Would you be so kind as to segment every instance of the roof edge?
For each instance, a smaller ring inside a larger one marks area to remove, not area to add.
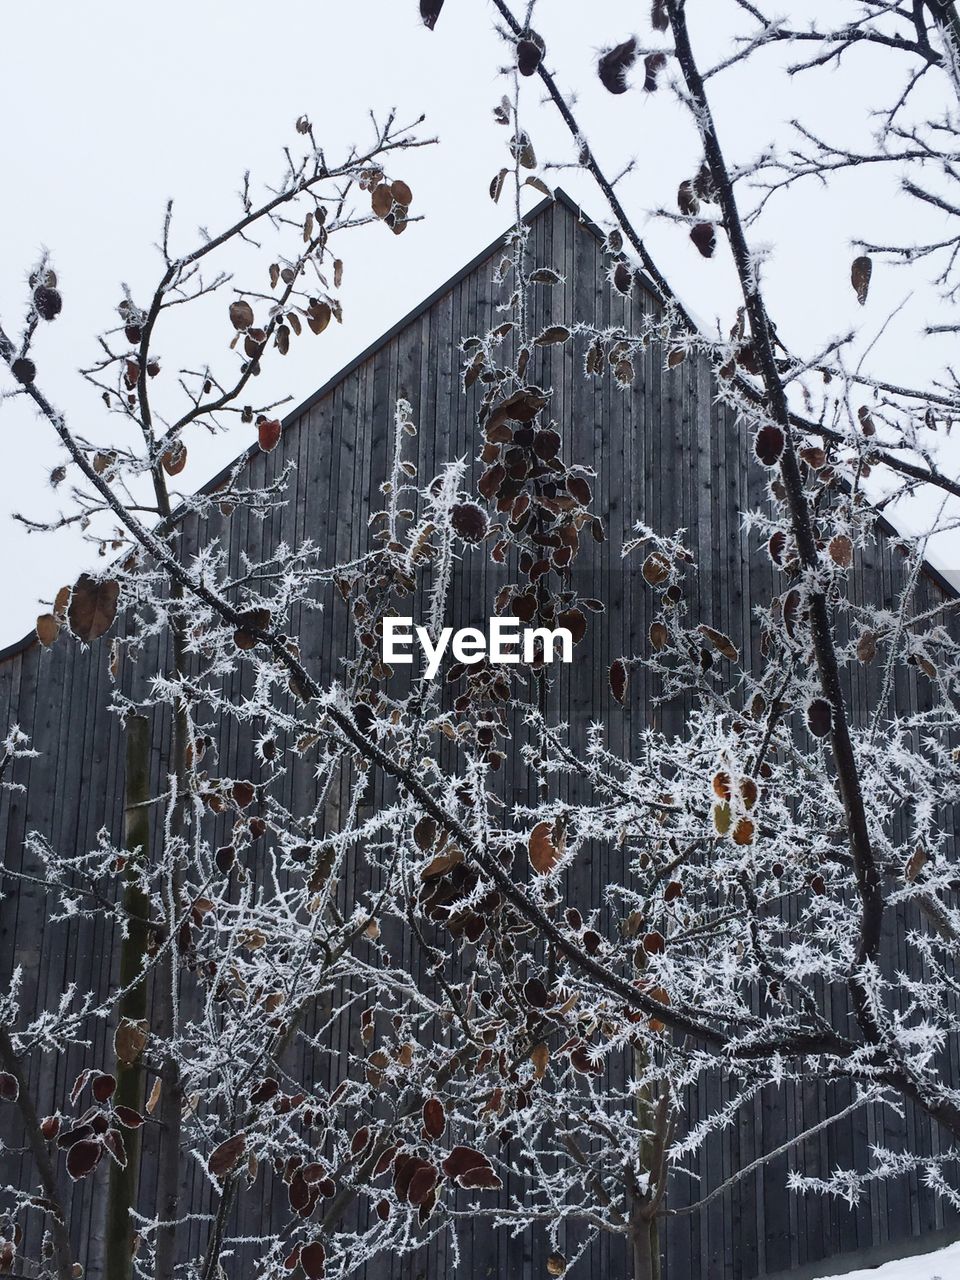
[[[503,245],[509,232],[508,228],[397,321],[387,330],[283,417],[283,429],[292,425],[332,391],[340,383],[468,276]],[[523,221],[529,225],[554,204],[558,204],[574,216],[578,224],[603,243],[607,238],[602,229],[567,192],[558,186],[551,195],[546,196],[524,215]],[[260,450],[255,442],[197,489],[195,493],[209,495],[218,489],[236,468],[253,459]],[[960,589],[925,559],[920,570],[950,598],[960,597]],[[34,629],[23,637],[0,650],[0,663],[10,659],[39,643]],[[902,534],[883,516],[878,514],[877,525],[889,537],[899,538]],[[169,517],[170,524],[179,522],[188,512],[187,504],[181,504]],[[640,283],[652,296],[656,297],[655,288],[643,272],[637,272]]]
[[[284,415],[282,423],[285,430],[331,392],[335,387],[464,279],[503,245],[509,232],[508,228],[416,305],[387,330],[330,377],[315,391]],[[565,192],[556,188],[554,195],[546,196],[524,215],[523,222],[531,223],[556,202],[577,216],[578,220],[594,234],[602,238],[602,233]],[[256,456],[260,448],[255,442],[194,491],[199,494],[210,495],[218,489],[235,469]],[[19,640],[0,649],[0,663],[9,659],[39,643],[35,631],[31,630]],[[169,522],[175,524],[187,514],[187,504],[182,504],[170,514]]]

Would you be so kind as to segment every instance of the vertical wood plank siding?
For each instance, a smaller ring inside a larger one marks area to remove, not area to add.
[[[753,602],[768,598],[774,578],[768,559],[742,529],[739,512],[764,500],[746,435],[716,403],[709,367],[693,359],[664,372],[662,351],[647,350],[630,391],[582,377],[582,348],[569,345],[540,351],[534,377],[553,389],[567,457],[595,469],[595,506],[608,520],[608,542],[584,548],[580,569],[589,595],[607,595],[608,609],[549,696],[579,744],[590,721],[604,721],[611,745],[625,752],[650,717],[648,685],[635,679],[630,706],[621,710],[610,699],[606,673],[613,658],[643,650],[653,602],[635,570],[625,569],[619,553],[638,518],[666,533],[683,528],[701,567],[691,586],[691,608],[733,637],[746,655],[757,655]],[[288,504],[262,521],[245,516],[183,520],[182,549],[186,556],[211,535],[225,539],[234,568],[244,550],[256,557],[280,539],[316,541],[326,564],[369,548],[366,518],[388,467],[396,396],[407,396],[420,429],[415,455],[423,481],[448,461],[466,454],[477,478],[476,390],[464,394],[458,378],[458,341],[490,324],[497,298],[491,276],[501,253],[494,247],[294,415],[275,454],[250,457],[250,484],[274,477],[287,460],[297,463]],[[880,1187],[854,1211],[832,1200],[791,1198],[784,1187],[791,1168],[820,1174],[865,1158],[872,1142],[932,1151],[938,1140],[926,1121],[909,1111],[903,1121],[871,1114],[841,1121],[802,1148],[743,1179],[702,1214],[677,1217],[666,1229],[667,1280],[749,1280],[872,1247],[894,1245],[957,1222],[915,1178]],[[8,867],[25,870],[23,836],[34,829],[64,848],[91,847],[102,825],[121,839],[123,751],[122,727],[105,709],[110,694],[103,641],[84,651],[65,637],[49,651],[32,644],[0,660],[0,732],[15,721],[29,734],[40,758],[19,763],[13,777],[27,787],[0,800],[0,834]],[[4,882],[0,913],[0,976],[22,970],[25,1013],[53,1005],[70,982],[102,992],[117,977],[117,940],[101,925],[53,922],[51,902],[40,885]],[[640,289],[625,301],[607,286],[601,242],[564,198],[542,205],[531,218],[530,258],[563,273],[564,286],[537,290],[532,327],[581,319],[630,328],[653,301]],[[814,1084],[765,1092],[688,1165],[695,1178],[675,1177],[670,1196],[674,1208],[698,1198],[757,1156],[846,1104],[847,1089]],[[543,1233],[494,1236],[486,1224],[461,1226],[462,1275],[468,1279],[540,1280],[547,1272]],[[29,1074],[41,1115],[61,1105],[81,1064],[104,1059],[113,1029],[97,1021],[91,1051],[33,1058]],[[302,615],[302,651],[310,666],[332,676],[348,646],[348,621],[341,601],[330,592],[322,612]],[[76,1244],[90,1280],[101,1277],[105,1170],[69,1191]],[[892,604],[902,581],[901,560],[881,536],[854,573],[854,596],[877,594]],[[477,553],[457,581],[456,625],[491,614],[495,574]],[[604,882],[624,874],[622,854],[586,854],[571,876],[570,898],[585,911],[600,903]],[[442,1240],[414,1259],[384,1259],[369,1267],[366,1280],[446,1276],[453,1260]],[[226,723],[221,728],[222,774],[257,776],[247,735]],[[628,1274],[621,1240],[598,1240],[580,1274],[618,1280]],[[262,1178],[241,1209],[278,1224],[287,1212],[284,1198]],[[719,1071],[685,1099],[691,1122],[729,1095]],[[312,802],[311,770],[300,767],[284,778],[282,800],[303,809]],[[136,694],[162,662],[155,650],[119,676],[126,693]],[[923,705],[929,695],[912,672],[897,678],[896,703],[904,712]],[[13,1150],[0,1154],[0,1180],[30,1185],[36,1174]],[[152,742],[152,782],[159,791],[169,749],[169,728],[160,724]],[[355,1033],[310,1067],[322,1078],[333,1078],[336,1059],[360,1048]],[[147,1199],[155,1183],[156,1145],[150,1126],[144,1140],[142,1178]],[[507,771],[501,782],[507,802],[530,802],[528,781]],[[844,1025],[849,1011],[836,992],[825,991],[822,1006],[836,1025]],[[936,605],[945,588],[928,575],[919,584],[919,608]],[[872,672],[852,676],[856,706],[876,691]],[[902,926],[890,924],[884,946],[905,965]],[[0,1114],[5,1142],[21,1143],[12,1107]],[[945,1055],[948,1078],[958,1079],[957,1045]],[[682,713],[658,712],[666,728],[680,729]],[[199,1246],[203,1227],[189,1227],[189,1246]]]

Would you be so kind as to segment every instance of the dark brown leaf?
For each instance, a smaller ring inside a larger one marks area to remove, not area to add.
[[[91,1087],[93,1095],[96,1101],[102,1103],[107,1102],[113,1095],[116,1089],[117,1081],[113,1075],[105,1074],[99,1074],[93,1078]]]
[[[240,1133],[229,1138],[219,1145],[211,1154],[208,1160],[208,1169],[213,1176],[221,1180],[233,1171],[240,1162],[245,1153],[246,1147],[246,1138],[244,1134]]]
[[[657,88],[657,79],[660,72],[665,66],[667,62],[667,56],[662,52],[656,52],[646,56],[644,60],[645,71],[644,92],[654,92]]]
[[[629,680],[628,668],[624,659],[620,657],[611,664],[609,675],[610,686],[612,694],[618,703],[624,705],[626,700]]]
[[[135,1021],[124,1018],[118,1027],[114,1039],[114,1049],[118,1062],[128,1066],[137,1061],[146,1044],[148,1036],[148,1023],[144,1021]]]
[[[121,1104],[117,1104],[114,1109],[117,1119],[121,1125],[129,1129],[137,1129],[143,1125],[144,1121],[144,1117],[137,1111],[132,1108]]]
[[[444,0],[420,0],[420,12],[423,23],[429,30],[433,30],[440,15],[443,5]]]
[[[119,1167],[126,1167],[127,1161],[126,1146],[122,1135],[119,1130],[111,1128],[104,1133],[102,1139],[103,1144]]]
[[[851,269],[851,284],[856,294],[860,306],[864,306],[868,296],[873,266],[871,258],[866,255],[860,255],[853,261]]]
[[[868,630],[863,632],[860,636],[857,643],[857,656],[859,661],[864,664],[869,664],[875,658],[877,651],[877,641],[874,633]]]
[[[615,266],[612,279],[614,286],[619,293],[623,296],[629,295],[632,289],[634,277],[633,273],[626,262],[621,260]]]
[[[486,514],[480,507],[473,503],[458,503],[451,508],[451,522],[456,533],[466,542],[473,544],[481,542],[487,533],[488,523]]]
[[[568,630],[570,633],[573,645],[579,644],[585,635],[586,627],[586,618],[581,610],[575,608],[561,612],[556,620],[559,627]]]
[[[832,715],[830,705],[825,699],[814,699],[807,708],[806,717],[808,728],[813,735],[819,738],[825,737],[830,733],[832,722]]]
[[[237,300],[230,304],[229,313],[231,322],[236,330],[243,331],[254,325],[254,314],[251,306],[246,300]]]
[[[103,1147],[99,1141],[83,1139],[70,1146],[66,1159],[66,1166],[68,1174],[73,1181],[77,1181],[89,1174],[98,1166],[103,1154]]]
[[[455,1146],[444,1161],[442,1167],[446,1176],[461,1186],[492,1186],[497,1187],[501,1185],[487,1157],[481,1152],[465,1146]],[[475,1176],[480,1177],[483,1181],[467,1181]]]
[[[754,449],[757,457],[763,466],[770,468],[776,466],[779,461],[783,451],[785,440],[783,432],[780,427],[773,424],[766,424],[757,433],[754,440]]]
[[[314,1241],[301,1247],[299,1259],[300,1264],[308,1280],[323,1280],[325,1268],[325,1246],[319,1241]]]
[[[408,1184],[407,1197],[410,1204],[416,1206],[422,1206],[428,1202],[434,1191],[439,1175],[435,1166],[426,1162],[419,1162]]]
[[[843,568],[849,568],[853,563],[854,548],[851,539],[845,535],[837,535],[831,539],[828,547],[829,555],[836,564]]]
[[[34,361],[27,357],[18,357],[11,363],[10,368],[14,378],[22,385],[29,385],[34,382],[36,375],[36,367]]]
[[[700,201],[694,189],[694,183],[690,180],[685,180],[679,185],[677,200],[680,212],[687,216],[694,216],[700,211]]]
[[[652,586],[659,586],[667,580],[670,574],[670,565],[665,556],[655,551],[647,557],[642,567],[642,574],[646,582]]]
[[[554,844],[552,836],[553,824],[546,822],[541,822],[534,827],[530,835],[528,845],[529,859],[534,870],[539,874],[544,875],[549,873],[559,861],[560,853]]]
[[[85,643],[89,643],[106,633],[115,621],[119,596],[119,583],[111,579],[98,580],[85,573],[78,578],[72,589],[67,617],[71,632]]]
[[[631,37],[626,41],[605,52],[599,59],[598,68],[599,77],[605,88],[613,94],[622,94],[627,91],[626,74],[635,62],[637,54],[635,38]]]
[[[651,645],[655,652],[660,652],[665,648],[668,642],[668,631],[666,625],[661,621],[657,620],[650,624],[649,633],[649,638]]]
[[[54,644],[60,632],[60,623],[55,615],[50,613],[45,613],[38,616],[36,624],[36,634],[41,644],[45,647],[49,647]]]
[[[426,1132],[431,1139],[439,1139],[443,1134],[446,1122],[445,1110],[440,1099],[436,1098],[429,1098],[422,1108],[423,1125]]]
[[[690,238],[702,256],[706,258],[711,258],[715,252],[716,244],[716,232],[715,227],[712,223],[702,222],[695,225],[690,232]]]
[[[541,332],[534,341],[537,346],[545,346],[565,343],[569,340],[571,333],[569,329],[561,325],[558,325],[549,327]]]
[[[499,172],[491,181],[489,190],[491,197],[496,204],[501,196],[506,177],[508,173],[508,169],[502,168]]]
[[[263,419],[258,424],[258,442],[262,451],[269,452],[275,448],[281,437],[282,425],[279,419]]]
[[[517,66],[521,75],[528,77],[534,75],[538,69],[545,52],[545,44],[539,34],[528,28],[517,44]]]
[[[568,475],[566,483],[567,491],[580,505],[585,507],[589,505],[592,499],[592,491],[588,482],[583,476]]]
[[[726,635],[706,625],[700,625],[699,631],[721,655],[731,661],[736,661],[739,656],[738,649]]]
[[[164,471],[171,476],[175,476],[182,472],[187,462],[187,449],[182,443],[177,442],[163,454],[161,461]]]

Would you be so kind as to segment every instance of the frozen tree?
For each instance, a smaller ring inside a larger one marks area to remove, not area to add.
[[[623,112],[636,67],[645,91],[675,94],[677,130],[694,131],[703,159],[660,213],[705,260],[729,251],[737,287],[723,331],[706,333],[656,262],[577,120],[575,94],[560,89],[541,33],[551,7],[494,2],[511,62],[495,119],[506,131],[505,161],[490,194],[512,189],[517,216],[500,268],[501,307],[489,332],[462,335],[463,381],[481,388],[477,449],[485,470],[471,493],[462,459],[420,478],[404,447],[417,430],[413,405],[397,403],[392,471],[371,522],[373,549],[347,564],[322,564],[309,541],[235,568],[217,541],[181,557],[169,481],[183,469],[191,429],[223,430],[235,413],[270,451],[282,438],[277,406],[250,404],[259,367],[339,319],[340,233],[372,220],[403,232],[414,196],[392,169],[416,137],[388,121],[367,150],[330,165],[304,118],[308,157],[262,205],[245,189],[240,220],[181,255],[165,222],[162,278],[148,299],[127,293],[88,380],[104,398],[104,439],[52,406],[43,391],[41,344],[62,303],[51,263],[37,265],[21,332],[0,328],[0,349],[16,385],[62,442],[73,508],[62,517],[103,541],[110,568],[80,577],[37,622],[43,643],[110,641],[117,665],[164,637],[170,660],[138,703],[113,694],[129,736],[127,828],[80,852],[30,836],[30,850],[59,915],[95,914],[123,937],[124,975],[119,993],[69,988],[57,1008],[21,1009],[16,981],[0,1008],[3,1098],[18,1109],[40,1186],[10,1188],[4,1258],[29,1274],[72,1275],[74,1255],[61,1181],[110,1174],[110,1273],[213,1278],[247,1250],[259,1275],[348,1276],[380,1253],[406,1254],[443,1231],[456,1249],[458,1219],[485,1214],[500,1231],[545,1230],[551,1275],[572,1272],[596,1231],[622,1236],[638,1280],[657,1277],[671,1178],[763,1088],[816,1077],[850,1097],[816,1128],[861,1108],[917,1106],[943,1133],[940,1155],[874,1150],[871,1163],[795,1189],[856,1199],[871,1181],[915,1170],[955,1205],[960,1096],[942,1066],[957,1037],[957,680],[960,658],[947,604],[918,613],[914,590],[929,535],[903,539],[906,586],[893,609],[849,589],[882,507],[916,490],[938,494],[947,528],[960,487],[938,457],[935,437],[960,407],[955,378],[914,389],[873,376],[831,335],[811,354],[788,351],[767,305],[763,255],[750,240],[771,200],[870,160],[904,169],[906,194],[955,217],[956,21],[952,5],[852,4],[838,27],[789,26],[751,4],[730,0],[733,41],[718,62],[704,62],[687,27],[694,0],[655,0],[646,30],[602,51],[596,72]],[[444,683],[398,678],[378,649],[385,618],[414,610],[431,636],[443,625],[456,558],[489,554],[512,578],[489,607],[528,622],[564,626],[578,644],[605,602],[578,594],[573,571],[584,540],[604,537],[603,498],[564,450],[567,430],[540,375],[543,350],[574,344],[587,376],[632,386],[637,355],[653,343],[669,370],[706,356],[765,477],[765,504],[742,515],[778,580],[770,599],[753,601],[759,647],[690,612],[683,587],[696,568],[682,533],[640,526],[628,546],[658,607],[643,650],[615,660],[608,679],[618,702],[641,670],[684,715],[680,734],[648,726],[627,755],[614,753],[597,725],[580,751],[550,709],[545,655],[511,668],[448,663]],[[535,332],[529,295],[561,282],[555,264],[533,260],[519,206],[524,185],[545,186],[533,142],[535,76],[570,132],[575,157],[610,204],[610,287],[628,293],[642,269],[661,305],[639,332],[603,331],[581,316]],[[791,151],[732,158],[713,118],[712,87],[783,47],[806,76],[856,46],[905,64],[870,157],[802,128]],[[91,1062],[68,1098],[31,1098],[22,1064],[27,1055],[84,1043],[91,1020],[105,1016],[115,1029],[113,1062]],[[856,245],[850,284],[865,305],[877,261],[937,273],[949,328],[956,243]],[[356,634],[341,674],[325,680],[302,660],[298,636],[329,588],[349,602]],[[165,323],[212,298],[211,349],[175,373],[156,354]],[[218,490],[183,499],[189,512],[268,511],[284,500],[284,481],[250,490],[241,465]],[[152,796],[136,766],[144,718],[172,725],[163,792]],[[627,860],[591,902],[570,900],[567,874],[590,849]],[[161,1133],[157,1200],[146,1204],[136,1179],[136,1138],[147,1118]],[[259,779],[236,777],[213,725],[228,722],[256,746]],[[535,782],[536,803],[504,808],[494,786],[506,756]],[[729,1101],[693,1125],[683,1111],[690,1087],[721,1075]],[[289,1212],[237,1234],[237,1205],[259,1212],[267,1179],[282,1186]],[[885,962],[882,940],[904,921],[923,984]],[[331,1088],[290,1074],[295,1042],[341,1073]],[[311,768],[317,785],[303,812],[283,801],[283,780],[296,763]],[[862,665],[882,672],[867,719],[851,714],[853,673]],[[892,695],[903,671],[928,685],[927,709],[903,714]],[[48,1225],[39,1257],[20,1262],[19,1220],[36,1214]],[[257,259],[257,282],[240,289],[217,263],[244,248]],[[920,76],[941,84],[935,112],[909,116]],[[843,1031],[822,1010],[824,989],[853,1014]],[[203,1172],[196,1204],[179,1194],[186,1164]],[[363,1054],[337,1055],[341,1027],[359,1029]],[[0,768],[31,747],[11,729]],[[184,1257],[177,1235],[197,1223],[201,1246]],[[373,887],[343,904],[361,862]],[[443,20],[442,0],[421,2],[427,28]],[[626,1085],[612,1090],[605,1066],[626,1061]],[[330,797],[344,783],[351,801],[337,810]]]

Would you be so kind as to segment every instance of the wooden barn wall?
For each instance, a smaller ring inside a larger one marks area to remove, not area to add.
[[[573,669],[560,675],[550,699],[579,742],[589,721],[604,721],[611,745],[626,752],[650,714],[643,680],[635,681],[628,709],[611,704],[606,673],[613,658],[643,649],[653,597],[620,561],[621,547],[639,518],[663,533],[683,528],[701,566],[687,593],[694,613],[734,636],[748,657],[759,642],[750,603],[768,597],[773,582],[769,563],[742,531],[739,512],[763,500],[746,437],[715,404],[709,370],[693,359],[665,373],[660,351],[649,350],[630,392],[581,375],[582,350],[565,347],[539,352],[538,380],[553,389],[567,457],[596,469],[595,507],[608,521],[608,542],[587,545],[580,562],[587,581],[600,581],[608,599],[607,617],[594,622]],[[211,534],[225,537],[235,567],[243,550],[256,555],[279,540],[316,542],[326,563],[356,556],[369,546],[366,518],[388,468],[395,398],[405,394],[421,431],[414,444],[421,478],[435,474],[447,460],[477,454],[476,393],[459,388],[457,341],[486,328],[494,319],[493,253],[353,368],[286,429],[281,447],[250,462],[250,484],[272,479],[289,460],[296,464],[290,502],[262,522],[246,514],[182,526],[184,556]],[[772,1161],[736,1184],[704,1212],[672,1219],[666,1230],[667,1280],[749,1280],[954,1225],[939,1202],[913,1178],[875,1187],[855,1210],[832,1200],[790,1197],[784,1186],[791,1167],[813,1175],[864,1161],[870,1144],[936,1151],[937,1135],[911,1111],[902,1120],[870,1111],[827,1128],[798,1152]],[[103,642],[86,652],[64,639],[49,651],[34,645],[0,664],[0,730],[17,721],[41,754],[14,772],[27,792],[6,794],[0,804],[0,835],[8,868],[26,870],[22,841],[34,829],[62,848],[91,847],[101,826],[121,839],[123,736],[118,720],[106,711],[110,690]],[[22,969],[24,1014],[55,1004],[68,985],[103,992],[117,978],[117,941],[101,924],[55,923],[42,885],[5,882],[0,912],[0,976]],[[599,241],[560,201],[533,219],[530,258],[564,273],[564,285],[539,291],[534,326],[584,319],[629,328],[650,300],[638,291],[626,302],[608,288]],[[816,1082],[763,1095],[688,1166],[698,1180],[674,1178],[671,1207],[698,1199],[740,1168],[846,1104],[848,1093]],[[465,1280],[537,1280],[546,1274],[546,1244],[540,1231],[508,1238],[468,1219],[459,1227]],[[106,1061],[113,1028],[96,1021],[90,1050],[34,1057],[29,1072],[41,1114],[62,1104],[81,1064]],[[70,1192],[77,1247],[91,1280],[100,1280],[105,1166]],[[331,675],[349,643],[344,606],[330,594],[301,630],[306,664]],[[879,541],[859,568],[853,591],[894,602],[902,581],[901,563],[888,545]],[[444,1276],[451,1258],[443,1238],[412,1259],[384,1258],[369,1267],[366,1280]],[[458,580],[453,622],[492,613],[493,575],[478,554]],[[570,898],[586,913],[624,866],[606,853],[583,859],[571,876]],[[622,1240],[602,1237],[579,1273],[618,1280],[628,1274]],[[219,734],[225,776],[256,776],[248,742],[227,722]],[[285,1198],[261,1178],[241,1207],[245,1220],[283,1221]],[[728,1095],[720,1072],[686,1099],[692,1122]],[[133,695],[162,663],[155,652],[120,676],[125,691]],[[901,672],[894,697],[903,710],[924,704],[923,684]],[[310,771],[300,767],[287,776],[284,800],[305,803],[311,792]],[[0,1158],[0,1182],[31,1181],[34,1172],[9,1151]],[[168,751],[167,730],[159,728],[153,740],[153,783],[159,789]],[[501,782],[506,800],[530,801],[526,780],[507,771]],[[822,1004],[839,1027],[849,1014],[836,992],[826,991]],[[156,1173],[149,1131],[141,1171],[147,1196]],[[9,1106],[0,1118],[5,1139],[16,1147],[20,1139]],[[919,588],[921,608],[937,603],[940,588],[924,578]],[[904,963],[902,931],[889,926],[885,946]],[[875,676],[857,673],[854,699],[861,706]],[[355,1037],[333,1046],[334,1056],[361,1049]],[[954,1044],[946,1070],[960,1080]]]

